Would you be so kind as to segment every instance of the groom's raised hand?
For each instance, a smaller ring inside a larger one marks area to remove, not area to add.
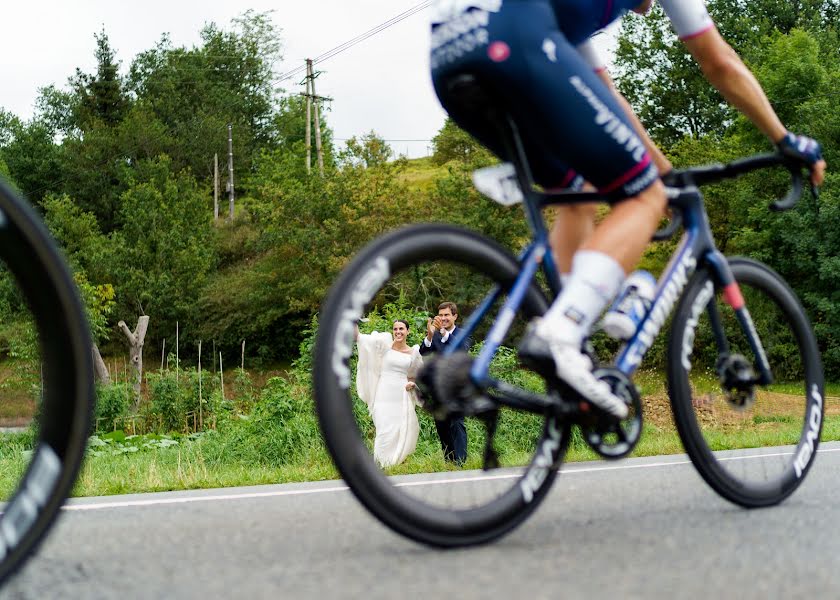
[[[427,318],[427,332],[426,336],[430,343],[433,339],[434,334],[436,328],[432,318]]]

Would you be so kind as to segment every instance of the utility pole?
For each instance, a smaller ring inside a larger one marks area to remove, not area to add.
[[[229,181],[228,185],[229,187],[229,216],[232,220],[234,216],[234,200],[235,202],[234,185],[233,158],[232,141],[232,124],[228,124],[228,159]]]
[[[307,58],[307,62],[311,84],[312,95],[315,101],[314,106],[315,131],[316,149],[320,176],[323,177],[324,173],[323,164],[323,157],[321,141],[321,134],[319,114],[319,100],[316,94],[315,87],[315,78],[312,67],[312,60]]]
[[[218,220],[219,214],[219,176],[218,157],[218,153],[214,153],[214,220]]]
[[[305,78],[306,92],[304,95],[307,99],[306,120],[306,149],[307,155],[306,159],[307,173],[311,173],[311,131],[312,107],[314,102],[315,141],[319,172],[322,178],[324,175],[323,156],[321,139],[320,116],[319,105],[321,100],[331,101],[331,98],[318,96],[315,91],[315,85],[314,80],[320,73],[314,72],[312,59],[306,59],[306,80]]]
[[[312,61],[307,59],[306,93],[306,138],[305,142],[306,146],[306,166],[307,174],[311,174],[311,113],[312,95],[311,76],[310,78]]]

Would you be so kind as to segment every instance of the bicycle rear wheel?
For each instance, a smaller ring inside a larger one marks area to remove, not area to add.
[[[498,244],[467,230],[443,225],[423,225],[406,228],[383,237],[364,249],[346,269],[331,290],[321,312],[313,372],[316,406],[323,434],[338,471],[364,506],[386,525],[409,538],[432,545],[446,547],[482,543],[498,537],[522,522],[546,496],[569,441],[569,428],[550,416],[500,409],[493,439],[499,447],[501,463],[508,466],[485,474],[474,470],[483,466],[488,434],[480,418],[466,417],[470,454],[464,472],[445,462],[432,417],[418,409],[420,434],[416,450],[401,464],[381,468],[372,455],[376,432],[367,408],[354,393],[353,329],[359,317],[374,315],[389,332],[393,319],[406,316],[388,312],[388,303],[407,298],[428,315],[437,313],[437,304],[445,300],[456,302],[462,315],[470,314],[495,285],[502,289],[497,307],[519,273],[517,261]],[[519,314],[511,317],[511,332],[493,365],[493,375],[510,382],[539,387],[543,381],[518,366],[513,345],[529,319],[544,312],[548,304],[538,287],[531,285]],[[417,318],[409,344],[420,343],[425,333],[425,318]],[[495,311],[488,311],[487,323],[480,323],[472,338],[473,344],[483,339]]]
[[[5,358],[7,377],[0,394],[4,415],[22,405],[36,415],[26,433],[0,434],[0,464],[7,475],[2,487],[4,504],[0,518],[0,583],[16,570],[47,533],[74,483],[86,448],[94,402],[91,345],[86,318],[73,281],[55,245],[33,210],[0,181],[0,298],[3,314],[2,333],[5,342],[15,347]]]
[[[819,441],[823,414],[823,376],[820,356],[811,326],[797,298],[781,277],[762,263],[737,257],[729,261],[773,373],[774,381],[768,387],[743,383],[758,373],[756,358],[730,305],[723,301],[707,271],[699,270],[690,282],[675,314],[669,342],[668,383],[676,424],[687,453],[706,482],[722,496],[743,507],[760,507],[780,503],[801,484],[813,461]],[[713,306],[716,310],[725,340],[715,338]]]

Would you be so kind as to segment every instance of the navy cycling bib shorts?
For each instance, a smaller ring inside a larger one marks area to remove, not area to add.
[[[578,173],[605,195],[617,199],[636,196],[658,180],[658,172],[643,144],[615,95],[600,78],[578,49],[592,34],[620,16],[640,0],[439,0],[438,12],[445,17],[433,19],[431,53],[432,80],[439,98],[453,120],[501,158],[506,159],[504,146],[493,124],[450,101],[447,82],[457,75],[468,73],[475,76],[488,87],[517,124],[536,182],[546,188],[567,187]],[[695,8],[696,0],[679,0]]]

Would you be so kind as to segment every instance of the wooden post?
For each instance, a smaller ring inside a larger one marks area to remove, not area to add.
[[[235,200],[234,187],[233,153],[232,144],[232,124],[228,124],[228,159],[229,181],[229,218],[233,220],[234,214],[234,204]]]
[[[307,174],[311,174],[311,109],[312,101],[311,80],[312,60],[307,58],[306,63],[306,131],[305,135],[306,153],[306,166]]]
[[[241,359],[241,370],[244,371],[244,360],[245,346],[245,342],[244,338],[242,342]]]
[[[218,155],[216,152],[214,155],[214,220],[218,220],[219,214],[219,178],[218,159]]]
[[[215,344],[215,340],[213,340],[212,342],[212,346],[213,366],[213,373],[215,376],[216,372],[216,357]]]
[[[321,135],[319,112],[319,100],[316,94],[315,87],[315,77],[312,68],[311,60],[309,60],[309,65],[311,80],[311,87],[314,104],[315,136],[317,157],[320,177],[324,176],[323,156],[322,152]]]
[[[199,396],[199,426],[203,432],[203,412],[202,385],[201,358],[201,347],[202,343],[200,340],[198,343],[198,374]]]
[[[176,385],[179,380],[179,324],[176,320]]]
[[[165,348],[166,340],[164,337],[162,347],[161,365],[160,370],[162,371],[164,367],[165,353]]]
[[[222,355],[220,351],[219,353],[219,369],[221,380],[221,387],[222,401],[224,402],[225,398],[224,391],[224,381],[222,361]]]

